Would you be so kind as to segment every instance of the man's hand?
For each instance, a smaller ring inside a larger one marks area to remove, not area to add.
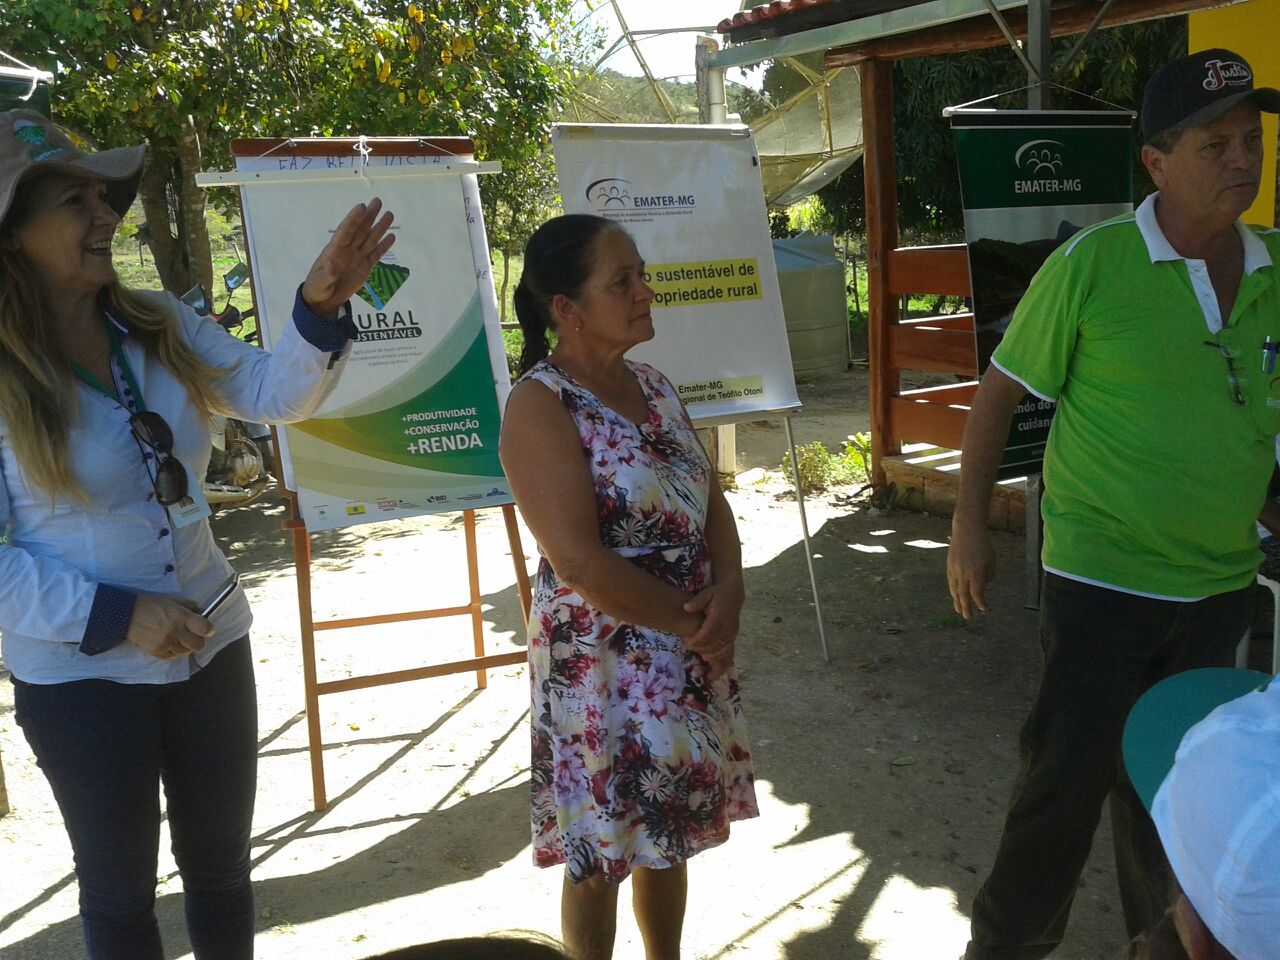
[[[212,623],[191,609],[183,602],[171,597],[141,593],[137,598],[125,639],[152,656],[161,659],[172,659],[201,651],[215,630]]]
[[[990,535],[985,527],[975,528],[954,524],[947,559],[948,584],[955,611],[967,620],[973,616],[975,609],[986,613],[985,590],[995,573],[996,563]]]
[[[986,613],[985,590],[995,571],[995,556],[987,526],[991,495],[1015,408],[1026,393],[1026,386],[1005,374],[993,362],[984,374],[967,417],[962,445],[962,465],[947,566],[948,583],[955,611],[966,619],[972,618],[975,609]]]
[[[389,211],[378,217],[383,202],[375,197],[368,204],[358,203],[342,220],[313,264],[302,286],[302,296],[308,307],[320,317],[335,319],[338,310],[362,286],[372,269],[395,241],[395,235],[389,232],[394,215]]]

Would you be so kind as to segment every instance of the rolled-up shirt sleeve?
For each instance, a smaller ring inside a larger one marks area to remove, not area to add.
[[[296,293],[292,317],[295,325],[303,338],[315,348],[332,354],[341,352],[348,342],[355,340],[358,336],[359,331],[353,319],[349,301],[341,306],[336,319],[323,318],[310,309],[302,295],[302,288],[300,284]]]
[[[295,297],[293,322],[285,324],[270,353],[232,336],[211,319],[197,315],[190,307],[169,299],[195,352],[208,363],[227,370],[219,383],[225,406],[215,412],[249,421],[274,424],[296,422],[311,417],[335,387],[351,351],[355,326],[349,315],[336,321],[318,317],[307,308],[299,293]]]

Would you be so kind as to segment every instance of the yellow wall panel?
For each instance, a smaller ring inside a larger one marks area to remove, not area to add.
[[[1189,45],[1191,51],[1215,47],[1223,47],[1237,52],[1247,60],[1254,71],[1255,85],[1280,87],[1280,0],[1250,0],[1234,5],[1190,14]],[[1248,222],[1275,226],[1277,139],[1277,118],[1275,114],[1263,113],[1263,120],[1267,154],[1258,198],[1243,218]]]

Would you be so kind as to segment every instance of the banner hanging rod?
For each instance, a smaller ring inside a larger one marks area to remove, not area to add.
[[[354,166],[299,170],[229,171],[206,171],[196,175],[196,185],[202,187],[226,187],[235,186],[351,180],[398,180],[429,176],[485,174],[501,173],[502,163],[493,161],[481,162],[451,161],[442,163],[432,162],[420,166],[372,167],[355,162]]]

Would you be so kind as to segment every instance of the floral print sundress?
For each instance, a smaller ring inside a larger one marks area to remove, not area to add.
[[[570,881],[578,883],[599,872],[612,882],[622,881],[636,867],[666,868],[727,840],[730,822],[759,815],[736,670],[711,683],[705,662],[676,635],[618,620],[598,610],[559,579],[544,556],[539,566],[530,620],[528,652],[532,687],[532,832],[534,861],[542,867],[565,863]],[[593,478],[601,542],[652,575],[692,595],[712,582],[705,530],[711,467],[670,382],[648,364],[628,362],[647,398],[647,421],[640,426],[613,410],[546,359],[526,373],[555,392],[575,421]]]

